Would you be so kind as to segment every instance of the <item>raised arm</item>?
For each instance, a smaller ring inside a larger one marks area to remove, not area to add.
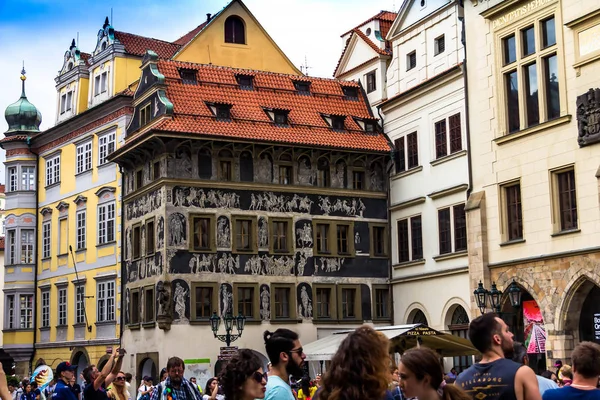
[[[5,373],[1,364],[0,365],[0,399],[3,400],[12,400],[12,396],[9,391],[8,388],[7,378]]]
[[[518,369],[515,378],[515,391],[517,400],[542,400],[542,397],[540,393],[537,379],[535,374],[533,370],[529,367],[524,365]]]
[[[98,390],[106,380],[108,376],[111,372],[114,366],[115,357],[115,353],[111,353],[109,360],[106,363],[102,369],[102,370],[98,376],[94,381],[94,390]]]
[[[117,354],[115,358],[116,361],[112,369],[108,375],[105,381],[105,384],[107,387],[114,381],[122,367],[123,360],[125,353],[125,349],[119,348],[116,352]]]

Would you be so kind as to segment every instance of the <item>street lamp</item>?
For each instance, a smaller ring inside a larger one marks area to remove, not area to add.
[[[245,324],[246,319],[241,313],[235,318],[233,317],[231,313],[227,313],[223,318],[226,331],[224,335],[217,334],[220,325],[221,319],[215,311],[209,320],[210,320],[211,329],[215,337],[221,341],[226,343],[227,347],[229,347],[231,343],[241,337]],[[238,334],[231,334],[233,327],[233,323],[235,319],[235,321]]]
[[[482,282],[480,281],[478,285],[478,288],[474,291],[474,295],[476,300],[477,305],[481,313],[484,314],[487,306],[487,300],[488,292],[483,286]]]
[[[500,302],[502,297],[503,292],[498,289],[494,281],[490,290],[485,289],[481,281],[480,281],[477,288],[474,292],[475,299],[478,307],[481,313],[485,313],[489,301],[490,308],[496,313],[501,315],[501,306]],[[521,305],[522,292],[514,279],[507,289],[509,299],[513,308],[518,309]]]
[[[491,307],[496,313],[500,313],[501,306],[500,302],[502,294],[502,291],[498,290],[496,285],[495,282],[492,282],[492,286],[490,292],[489,290],[489,295],[491,302]]]

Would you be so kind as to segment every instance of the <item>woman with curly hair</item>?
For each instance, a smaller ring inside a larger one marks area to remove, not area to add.
[[[263,399],[265,395],[267,380],[267,374],[263,370],[262,365],[257,356],[250,350],[246,349],[242,349],[230,360],[219,376],[219,382],[223,388],[226,400],[246,400]]]
[[[410,398],[416,397],[420,400],[471,400],[470,396],[457,386],[451,384],[447,384],[443,381],[444,371],[439,357],[433,350],[426,348],[420,348],[418,349],[410,349],[403,354],[399,365],[400,387],[405,397]]]
[[[349,334],[342,342],[333,358],[327,372],[323,378],[321,387],[315,397],[319,400],[379,400],[384,398],[388,388],[390,359],[389,354],[389,340],[382,334],[367,326],[362,326]]]

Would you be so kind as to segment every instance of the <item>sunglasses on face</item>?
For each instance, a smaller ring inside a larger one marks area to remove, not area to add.
[[[119,381],[124,381],[125,379],[125,377],[120,377],[122,376],[118,377],[114,380]]]
[[[293,349],[288,352],[292,353],[296,353],[300,355],[303,354],[303,347],[301,347],[297,349]]]
[[[255,371],[252,376],[252,378],[257,382],[261,384],[264,378],[265,382],[268,381],[268,373],[261,373],[257,371]]]

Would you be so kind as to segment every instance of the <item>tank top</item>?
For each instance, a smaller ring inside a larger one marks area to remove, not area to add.
[[[459,375],[454,383],[467,392],[473,399],[500,400],[517,400],[514,388],[515,378],[516,372],[522,365],[507,359],[499,359],[492,362],[483,364],[479,363],[473,365]]]

